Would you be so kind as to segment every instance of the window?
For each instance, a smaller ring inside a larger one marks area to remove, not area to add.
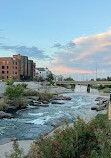
[[[7,61],[7,65],[9,62],[10,61]]]
[[[7,70],[9,67],[10,66],[7,66]]]
[[[8,80],[8,75],[7,78]]]
[[[17,72],[14,73],[17,74]]]
[[[3,64],[5,64],[5,61],[2,61]]]
[[[2,66],[2,69],[5,69],[5,66]]]
[[[17,65],[17,61],[15,64]]]
[[[17,67],[14,68],[17,70]]]
[[[8,70],[7,73],[8,75]]]
[[[2,74],[5,74],[5,71],[2,71]]]

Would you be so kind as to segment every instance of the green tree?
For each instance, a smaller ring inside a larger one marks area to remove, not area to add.
[[[54,80],[53,74],[51,73],[47,75],[47,81],[52,82],[50,81]]]
[[[16,99],[20,97],[23,93],[24,91],[24,87],[22,85],[18,84],[19,85],[9,86],[6,88],[6,95],[9,99],[13,100],[11,99]]]
[[[70,77],[66,78],[65,77],[64,81],[74,81],[74,79]]]
[[[13,85],[14,81],[12,78],[8,78],[10,79],[6,79],[5,81],[7,84],[8,85]]]

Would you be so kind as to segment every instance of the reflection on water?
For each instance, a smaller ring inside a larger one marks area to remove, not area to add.
[[[62,105],[52,104],[50,104],[49,107],[38,107],[28,106],[27,109],[22,110],[18,111],[15,115],[15,118],[11,119],[6,119],[0,120],[0,140],[7,139],[12,137],[16,137],[19,139],[33,139],[39,135],[41,133],[48,132],[52,130],[54,128],[51,125],[55,124],[58,120],[63,121],[66,119],[70,122],[72,122],[72,119],[77,117],[79,116],[87,120],[90,120],[91,117],[95,116],[97,112],[95,111],[91,111],[91,107],[95,105],[96,105],[95,99],[99,94],[100,93],[96,90],[92,89],[90,94],[86,93],[87,89],[87,87],[85,86],[76,86],[75,91],[75,93],[73,93],[65,94],[65,95],[73,97],[71,101],[63,101],[66,103]]]

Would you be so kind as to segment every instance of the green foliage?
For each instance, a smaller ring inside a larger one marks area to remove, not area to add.
[[[26,96],[37,96],[38,94],[38,92],[34,90],[30,89],[28,89],[24,91],[23,95]]]
[[[30,77],[30,81],[33,81],[33,77]]]
[[[65,77],[64,81],[74,81],[74,79],[70,77],[66,78]]]
[[[10,104],[11,102],[11,106],[16,106],[16,108],[21,108],[19,109],[24,108],[26,107],[28,102],[26,98],[19,96],[21,97],[15,98],[12,100],[11,100]]]
[[[28,84],[24,83],[22,83],[21,85],[25,90],[27,88]]]
[[[0,102],[0,111],[4,111],[8,109],[8,105],[5,99],[1,99]]]
[[[24,91],[24,90],[23,86],[22,86],[18,84],[13,86],[8,86],[6,89],[6,96],[10,99],[16,99],[20,97],[21,95],[22,97],[22,95]]]
[[[94,79],[91,79],[91,81],[94,81]]]
[[[52,80],[54,80],[53,74],[51,73],[47,75],[47,81],[52,82]]]
[[[23,149],[19,149],[19,145],[15,140],[13,143],[13,153],[12,154],[8,156],[7,154],[6,157],[8,158],[25,158],[24,154],[23,153]]]
[[[8,85],[13,85],[14,81],[12,78],[8,78],[10,79],[6,79],[5,81],[7,84]]]
[[[110,93],[111,89],[111,88],[104,88],[103,91],[105,93]]]
[[[30,151],[26,157],[29,158],[110,158],[111,156],[111,141],[110,143],[111,137],[111,122],[107,120],[107,115],[98,114],[90,123],[86,124],[83,120],[79,118],[74,121],[73,127],[71,127],[67,124],[66,123],[66,128],[62,129],[57,129],[55,132],[53,137],[49,137],[45,138],[41,137],[35,141],[30,150]],[[16,152],[16,153],[21,150],[19,149],[14,148]],[[10,157],[8,158],[12,158],[14,157]]]
[[[53,98],[54,94],[51,93],[41,92],[39,94],[38,92],[39,100],[48,101]]]

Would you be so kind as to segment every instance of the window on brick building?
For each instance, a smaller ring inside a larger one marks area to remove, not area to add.
[[[5,69],[5,66],[2,66],[2,69]]]
[[[14,68],[17,70],[17,67]]]
[[[2,61],[3,64],[5,64],[5,61]]]
[[[7,66],[7,70],[9,67],[10,66]]]
[[[8,75],[7,78],[8,80]]]
[[[5,71],[2,71],[2,74],[5,74]]]
[[[17,65],[17,61],[15,64]]]
[[[14,73],[17,74],[17,72]]]
[[[8,75],[8,70],[7,73]]]

